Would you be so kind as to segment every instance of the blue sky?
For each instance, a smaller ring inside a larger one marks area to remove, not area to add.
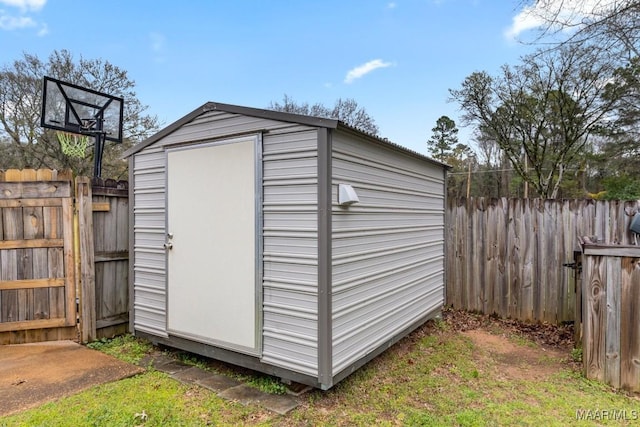
[[[426,142],[439,116],[447,115],[459,123],[458,105],[447,102],[449,88],[457,88],[467,75],[479,69],[494,73],[505,63],[513,64],[531,48],[515,41],[514,36],[534,25],[521,18],[521,0],[347,0],[297,1],[289,0],[181,1],[113,0],[107,1],[35,0],[0,0],[0,66],[6,66],[26,52],[46,59],[53,50],[68,49],[77,58],[104,59],[126,70],[135,83],[138,97],[166,126],[206,102],[211,101],[263,108],[287,94],[299,102],[320,103],[330,106],[338,98],[354,98],[376,120],[382,137],[419,152],[426,153]],[[466,142],[470,131],[461,129],[461,142]]]

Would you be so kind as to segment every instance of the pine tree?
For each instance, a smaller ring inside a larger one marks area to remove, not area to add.
[[[453,156],[455,156],[455,152],[458,145],[458,129],[456,126],[455,121],[446,116],[441,116],[436,122],[436,126],[432,130],[433,134],[427,142],[429,152],[433,158],[446,163]]]

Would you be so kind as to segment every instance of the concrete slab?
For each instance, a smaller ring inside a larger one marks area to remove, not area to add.
[[[156,370],[166,373],[170,375],[173,375],[177,373],[191,368],[191,366],[178,361],[169,361],[169,362],[161,364],[157,366],[154,366]]]
[[[219,396],[229,400],[237,401],[246,406],[253,404],[257,404],[267,409],[277,413],[283,415],[298,406],[298,402],[292,396],[268,394],[247,385],[242,384],[238,386],[230,388],[218,394]]]
[[[155,351],[143,357],[138,363],[138,365],[144,368],[148,368],[151,367],[155,368],[158,366],[174,361],[175,360],[167,356],[160,352],[155,352]]]
[[[207,377],[196,381],[196,385],[197,384],[208,389],[217,393],[242,384],[238,381],[223,375],[212,374]]]
[[[298,406],[299,402],[294,398],[290,396],[267,394],[262,398],[260,399],[259,404],[263,407],[273,412],[275,412],[281,415],[286,415],[290,411],[294,409]]]
[[[264,393],[257,389],[249,386],[245,384],[241,384],[241,385],[227,389],[217,395],[229,400],[234,400],[239,402],[244,405],[248,405],[259,402],[262,397],[263,397]]]
[[[0,346],[0,416],[8,415],[73,394],[99,384],[119,380],[143,372],[142,368],[124,362],[100,352],[88,348],[71,341],[56,341],[43,343]]]
[[[200,380],[204,379],[213,374],[197,367],[192,367],[185,370],[180,371],[170,376],[176,379],[186,383],[195,383]]]

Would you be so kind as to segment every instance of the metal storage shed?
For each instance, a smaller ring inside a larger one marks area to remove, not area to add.
[[[131,222],[131,330],[153,341],[317,387],[329,388],[440,311],[444,300],[444,218],[446,166],[417,153],[352,128],[339,121],[217,103],[207,103],[125,153],[129,159]]]

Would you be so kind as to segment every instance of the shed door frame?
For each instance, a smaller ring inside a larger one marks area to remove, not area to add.
[[[171,306],[171,290],[169,280],[169,260],[170,254],[168,249],[166,253],[166,264],[167,268],[166,279],[167,298],[166,302],[167,306],[166,326],[168,334],[260,357],[262,353],[262,327],[263,319],[262,306],[263,298],[262,291],[263,269],[262,255],[263,251],[263,223],[262,202],[263,198],[262,179],[263,175],[262,168],[262,134],[252,134],[245,136],[229,138],[202,143],[165,147],[165,181],[166,186],[165,203],[165,220],[167,236],[167,242],[169,242],[168,235],[172,231],[168,229],[170,212],[169,197],[171,190],[169,183],[169,155],[174,152],[186,150],[225,146],[231,144],[253,142],[254,172],[254,268],[254,341],[252,346],[245,345],[191,333],[171,328],[169,323]],[[233,185],[233,180],[224,182],[225,185]],[[209,187],[214,183],[208,182]]]

